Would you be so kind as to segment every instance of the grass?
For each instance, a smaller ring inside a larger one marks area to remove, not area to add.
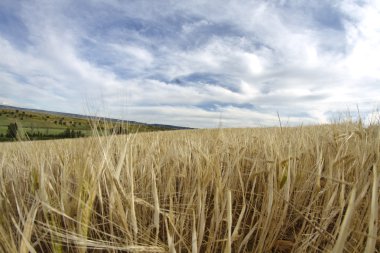
[[[0,144],[0,252],[380,252],[378,194],[380,158],[380,129],[377,125],[366,128],[359,124],[346,123],[342,124],[289,128],[194,130],[174,131],[104,136],[95,135],[89,138],[46,141],[5,143]]]
[[[37,132],[40,131],[43,133],[49,132],[50,134],[55,133],[59,133],[63,131],[68,127],[75,130],[90,131],[91,129],[90,125],[88,120],[84,118],[77,118],[64,116],[56,114],[52,114],[37,112],[33,112],[11,109],[2,109],[0,112],[0,134],[6,134],[8,125],[11,123],[17,122],[24,131],[33,131]],[[62,124],[59,124],[61,120]]]
[[[94,133],[92,131],[95,120],[91,120],[87,118],[73,117],[50,113],[36,112],[27,111],[12,109],[0,109],[0,135],[5,136],[7,133],[8,125],[12,123],[17,123],[24,133],[35,133],[39,132],[43,135],[59,135],[68,128],[75,131],[80,131],[86,136],[90,136]],[[154,131],[169,130],[164,127],[155,126],[151,126],[135,123],[111,122],[105,122],[99,119],[96,123],[96,126],[104,131],[113,131],[110,129],[116,129],[121,127],[130,133],[137,132]],[[6,137],[4,140],[9,141]],[[43,139],[46,137],[40,137]]]

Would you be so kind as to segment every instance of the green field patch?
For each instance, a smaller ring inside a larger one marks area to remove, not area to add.
[[[167,128],[142,124],[134,123],[110,121],[103,121],[99,119],[95,120],[91,120],[85,117],[81,118],[51,113],[35,112],[12,109],[0,109],[0,136],[4,139],[7,135],[9,124],[17,123],[18,130],[21,136],[32,139],[46,139],[61,138],[66,135],[64,133],[68,129],[75,132],[74,136],[92,136],[95,132],[100,135],[117,134],[126,134],[130,133],[169,130]]]

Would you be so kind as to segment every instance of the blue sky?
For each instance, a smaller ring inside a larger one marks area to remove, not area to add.
[[[0,8],[0,104],[19,106],[76,113],[94,114],[152,123],[170,124],[194,127],[217,127],[221,124],[226,127],[246,127],[278,125],[277,111],[286,124],[326,123],[339,112],[360,109],[363,115],[372,117],[380,99],[380,1],[238,1],[183,1],[105,0],[25,1],[1,0]]]

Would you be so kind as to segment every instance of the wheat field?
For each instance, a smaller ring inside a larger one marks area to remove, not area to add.
[[[0,144],[0,252],[216,252],[380,252],[379,221],[379,207],[380,127],[365,127],[355,122],[329,125],[283,128],[192,130],[161,132],[64,140],[6,143]]]

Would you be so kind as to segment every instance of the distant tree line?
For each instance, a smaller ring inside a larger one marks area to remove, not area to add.
[[[114,134],[119,135],[126,134],[128,133],[128,129],[124,127],[120,126],[114,126],[114,127],[109,129],[110,133],[110,134]]]
[[[66,130],[61,133],[57,135],[60,138],[75,138],[84,137],[84,134],[80,131],[75,131],[71,129],[67,128]]]
[[[61,132],[62,133],[54,134],[49,134],[48,131],[45,133],[38,131],[37,132],[33,131],[24,133],[20,130],[17,123],[10,123],[8,126],[6,134],[0,134],[0,141],[8,141],[15,140],[21,138],[19,139],[41,140],[55,139],[72,138],[77,138],[86,136],[81,132],[83,131],[76,131],[72,129],[68,128]]]

